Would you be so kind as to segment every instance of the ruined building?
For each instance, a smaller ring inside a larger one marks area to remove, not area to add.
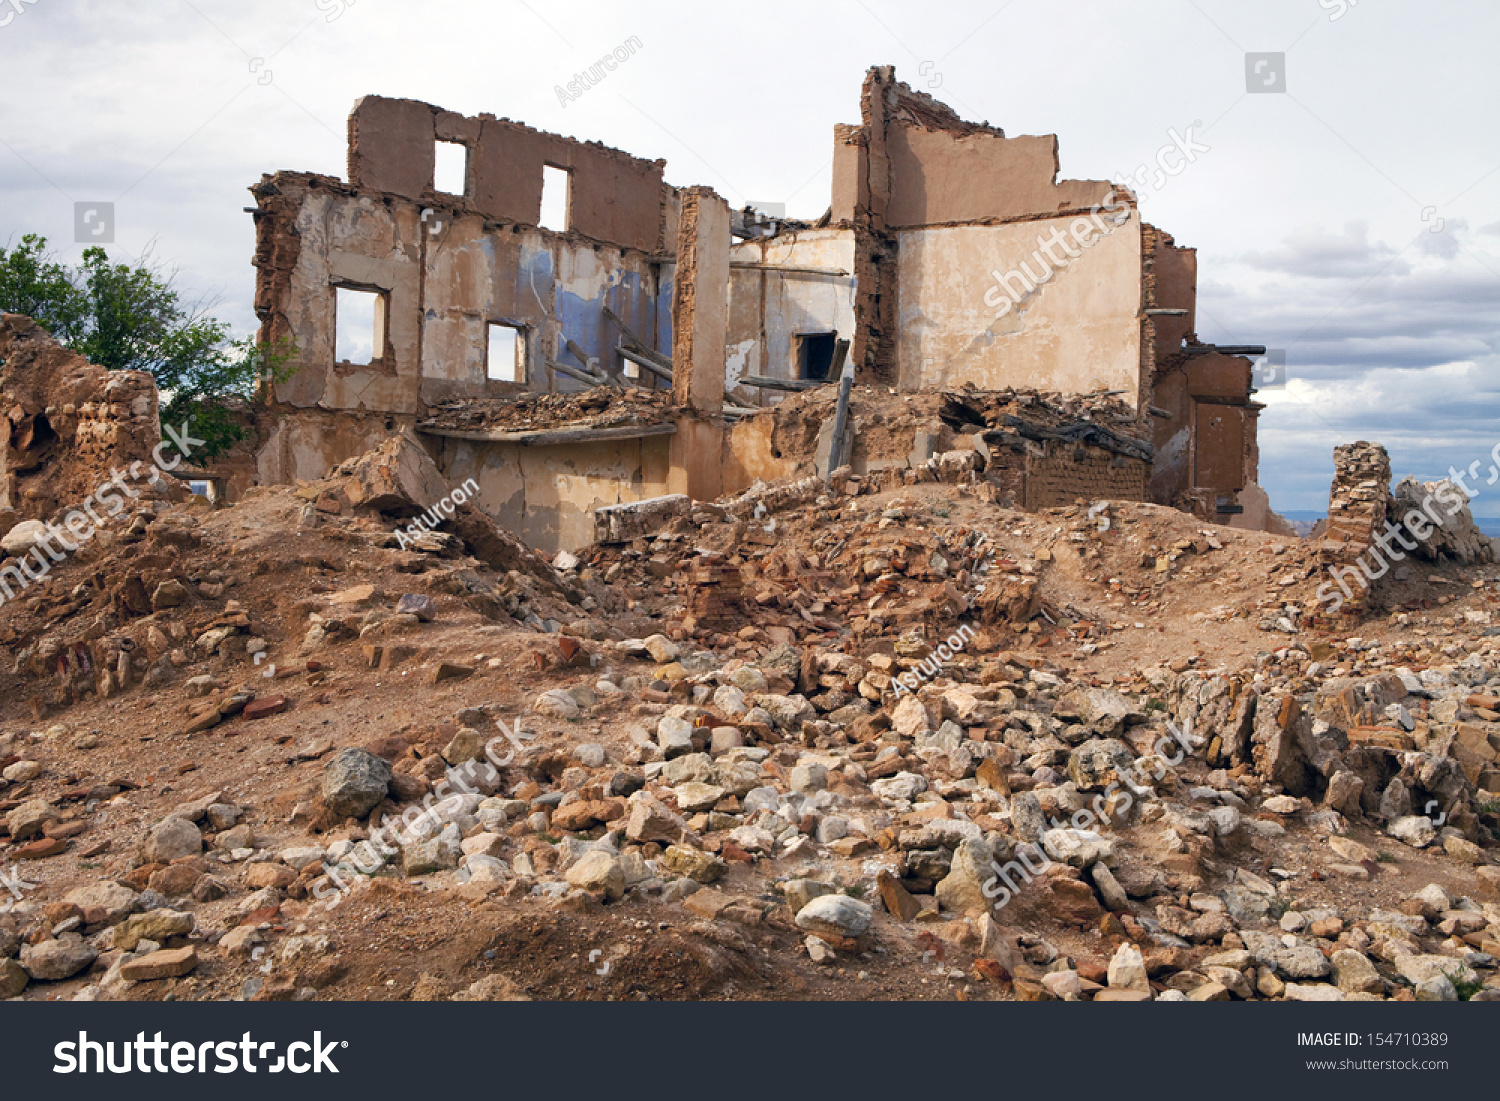
[[[667,186],[663,164],[485,115],[466,117],[420,102],[366,96],[349,117],[349,179],[282,171],[255,184],[257,307],[263,339],[296,341],[295,375],[275,388],[253,475],[261,483],[316,478],[396,432],[413,432],[452,480],[476,479],[480,507],[539,549],[577,548],[592,539],[594,509],[675,494],[706,500],[764,481],[813,473],[834,449],[857,476],[903,477],[940,451],[977,450],[979,468],[1021,508],[1099,495],[1177,505],[1209,520],[1261,528],[1269,514],[1256,480],[1256,416],[1249,359],[1195,339],[1196,254],[1140,220],[1132,194],[1105,181],[1060,180],[1057,141],[973,124],[877,67],[864,80],[860,123],[835,127],[831,209],[814,225],[734,211],[711,188]],[[851,437],[832,447],[832,394],[846,357],[856,381]],[[340,346],[340,310],[374,319],[368,337]],[[462,163],[461,179],[436,190],[440,155]]]

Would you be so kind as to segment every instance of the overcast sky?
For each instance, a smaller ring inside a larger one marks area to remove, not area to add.
[[[113,257],[134,258],[151,243],[191,297],[210,296],[242,335],[254,330],[250,183],[280,168],[345,175],[345,117],[363,93],[417,98],[468,114],[485,112],[666,161],[669,183],[711,185],[732,202],[786,202],[790,215],[814,218],[828,208],[833,124],[858,121],[859,84],[869,65],[895,64],[899,78],[1012,135],[1058,133],[1063,177],[1121,179],[1191,125],[1203,151],[1182,173],[1143,193],[1142,216],[1199,250],[1200,338],[1286,349],[1287,386],[1261,392],[1261,480],[1281,510],[1324,508],[1335,442],[1371,438],[1389,447],[1396,473],[1431,477],[1482,460],[1475,514],[1500,518],[1500,485],[1483,486],[1500,430],[1500,94],[1500,6],[1488,0],[927,0],[806,0],[729,5],[523,0],[110,0],[0,0],[0,245],[36,231],[75,261],[75,203],[115,203]],[[575,102],[562,103],[555,89],[633,36],[636,54]],[[1247,74],[1246,52],[1285,53],[1285,72],[1274,62]],[[989,272],[974,272],[976,296],[986,290]]]

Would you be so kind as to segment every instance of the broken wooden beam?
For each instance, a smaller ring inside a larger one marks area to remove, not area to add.
[[[618,328],[636,353],[651,359],[667,370],[671,370],[673,366],[671,358],[656,350],[652,346],[641,339],[607,306],[603,306],[603,314]]]
[[[524,446],[554,446],[604,441],[638,439],[674,434],[678,430],[672,422],[647,425],[631,425],[603,428],[581,428],[548,430],[508,431],[477,429],[454,429],[420,424],[417,430],[421,433],[438,437],[497,443],[512,443]]]
[[[657,364],[647,357],[620,345],[616,350],[624,358],[670,383],[674,380],[672,371]]]
[[[849,341],[841,339],[836,346],[834,362],[839,368],[839,395],[836,410],[827,474],[824,482],[831,482],[834,472],[847,461],[848,456],[844,455],[845,434],[847,426],[849,405],[854,377],[853,363],[846,363]]]
[[[740,261],[730,261],[730,269],[764,271],[784,274],[847,277],[850,273],[844,269],[821,267],[769,264]]]
[[[1007,413],[998,419],[997,426],[1005,426],[1024,438],[1039,441],[1056,441],[1091,444],[1148,462],[1154,461],[1155,449],[1151,444],[1118,434],[1094,422],[1080,421],[1056,427],[1046,427]],[[991,433],[981,433],[987,441]]]
[[[597,377],[602,381],[608,381],[610,377],[610,372],[600,364],[596,368],[596,361],[571,339],[565,337],[564,342],[567,349],[578,361],[587,372]]]
[[[552,370],[592,386],[606,385],[607,381],[585,371],[553,361],[549,360],[546,365]]]
[[[828,374],[830,380],[841,379],[844,365],[851,347],[851,341],[847,339],[837,339]]]
[[[832,384],[834,380],[783,379],[757,375],[745,375],[735,384],[761,388],[800,392]]]
[[[1183,353],[1187,355],[1198,355],[1214,353],[1230,356],[1260,357],[1267,354],[1267,346],[1251,345],[1229,345],[1199,344],[1183,347]]]

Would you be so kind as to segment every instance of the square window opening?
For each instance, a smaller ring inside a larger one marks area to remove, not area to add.
[[[498,323],[490,323],[488,327],[488,336],[486,362],[486,376],[489,381],[513,383],[523,383],[526,377],[525,360],[525,334],[519,327]]]
[[[435,158],[434,189],[439,192],[460,196],[467,195],[468,147],[462,143],[443,141],[436,141],[435,146]]]
[[[219,495],[218,488],[214,480],[210,479],[189,479],[188,485],[190,492],[195,495],[204,497],[211,502],[217,501]]]
[[[797,338],[797,377],[802,380],[817,381],[828,381],[834,357],[837,338],[837,332],[800,334]]]
[[[386,322],[386,296],[382,292],[339,286],[336,290],[335,313],[335,358],[337,362],[358,365],[368,365],[384,357],[385,350]]]
[[[543,169],[543,184],[540,223],[541,228],[564,233],[569,227],[569,215],[571,171],[546,164]]]

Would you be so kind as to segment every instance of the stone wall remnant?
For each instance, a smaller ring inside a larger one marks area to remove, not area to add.
[[[30,318],[16,313],[0,315],[0,390],[6,398],[0,422],[0,509],[10,509],[13,520],[44,519],[87,499],[114,470],[127,471],[133,462],[153,463],[152,452],[161,441],[155,378],[143,371],[111,371],[66,348]]]

